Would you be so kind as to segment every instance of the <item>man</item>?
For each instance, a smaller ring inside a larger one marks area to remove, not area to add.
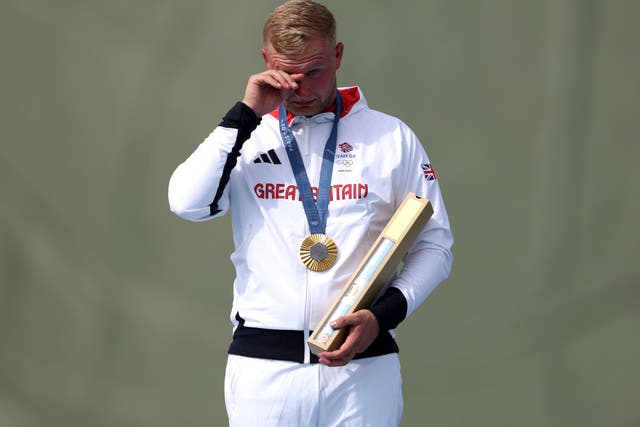
[[[235,105],[211,134],[173,174],[169,186],[170,207],[178,216],[196,222],[221,216],[231,208],[235,250],[231,256],[236,272],[231,318],[234,328],[225,377],[225,398],[230,426],[397,426],[403,413],[398,348],[390,331],[417,308],[450,271],[452,236],[435,172],[417,137],[402,121],[369,108],[359,87],[337,89],[336,72],[340,67],[344,46],[336,41],[334,17],[325,7],[315,2],[293,0],[281,5],[270,14],[264,26],[262,54],[267,70],[249,77],[243,100]],[[349,329],[347,340],[338,350],[312,356],[305,341],[409,191],[431,200],[435,213],[406,255],[404,268],[370,308],[339,318],[332,327]],[[314,237],[321,242],[321,253],[311,255],[326,262],[318,272],[301,261],[301,248]],[[334,260],[327,255],[338,251]]]

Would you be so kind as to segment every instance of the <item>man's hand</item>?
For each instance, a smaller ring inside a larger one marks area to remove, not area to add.
[[[370,310],[363,309],[337,319],[331,326],[334,329],[349,327],[349,333],[343,345],[337,350],[330,352],[322,352],[319,356],[319,362],[329,366],[341,366],[345,365],[357,354],[366,350],[379,334],[379,325],[377,319]]]
[[[253,75],[249,78],[245,91],[244,98],[242,102],[252,109],[259,118],[268,113],[274,109],[294,91],[298,88],[298,83],[304,76],[304,74],[289,74],[283,71],[277,70],[268,70],[261,73]]]

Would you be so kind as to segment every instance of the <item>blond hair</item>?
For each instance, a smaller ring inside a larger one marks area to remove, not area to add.
[[[308,0],[290,0],[276,8],[267,18],[263,30],[263,41],[265,48],[270,44],[280,54],[293,54],[301,52],[309,38],[318,37],[326,40],[331,45],[335,45],[336,39],[336,23],[333,14],[324,6],[314,1]]]

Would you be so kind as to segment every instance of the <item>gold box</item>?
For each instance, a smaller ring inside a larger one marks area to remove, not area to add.
[[[396,270],[402,259],[433,213],[433,209],[428,199],[418,197],[413,193],[409,193],[387,224],[358,267],[347,281],[343,289],[334,302],[327,311],[308,340],[308,344],[312,353],[317,355],[324,351],[332,351],[340,347],[347,337],[348,328],[333,330],[330,325],[337,318],[354,312],[361,309],[369,307]]]

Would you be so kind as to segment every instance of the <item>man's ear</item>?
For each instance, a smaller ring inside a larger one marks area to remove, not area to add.
[[[344,46],[342,42],[338,42],[336,46],[336,70],[339,69],[341,63],[342,55],[343,57]]]

